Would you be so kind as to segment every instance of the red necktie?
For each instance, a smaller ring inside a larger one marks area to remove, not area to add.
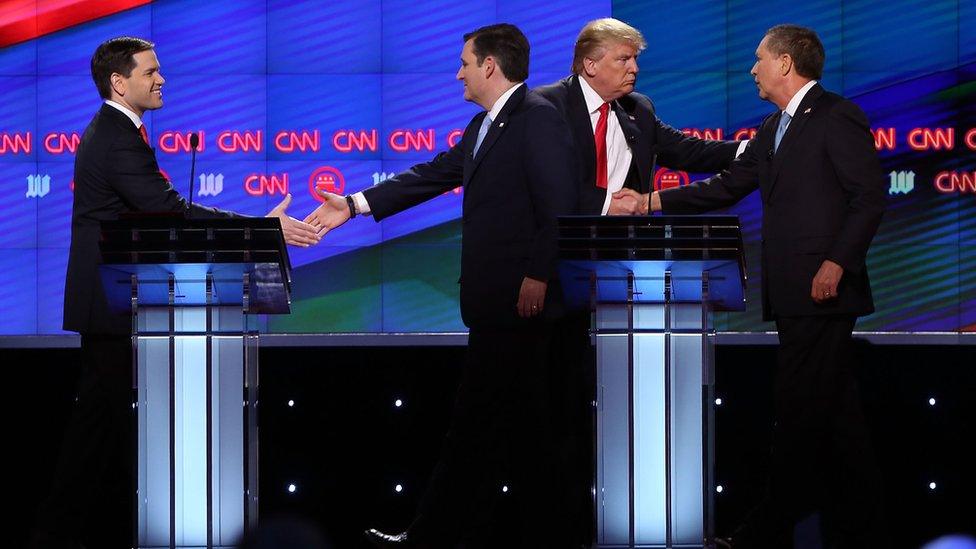
[[[596,125],[594,134],[596,153],[596,187],[606,189],[608,185],[607,181],[608,175],[607,144],[606,145],[609,103],[603,103],[599,109],[600,115]]]
[[[140,133],[143,139],[147,145],[151,147],[149,141],[148,134],[144,123],[139,128]]]

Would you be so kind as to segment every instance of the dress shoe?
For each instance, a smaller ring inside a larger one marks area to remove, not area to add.
[[[386,534],[374,529],[365,530],[365,536],[374,546],[382,548],[402,548],[407,549],[415,547],[408,539],[408,533],[404,532],[397,534]]]

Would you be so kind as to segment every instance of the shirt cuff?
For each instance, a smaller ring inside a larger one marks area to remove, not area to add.
[[[370,215],[371,212],[370,207],[362,191],[352,194],[352,200],[354,201],[358,214],[366,216]]]
[[[734,158],[737,158],[743,153],[747,146],[749,142],[749,140],[741,140],[738,147]]]
[[[608,215],[608,213],[612,197],[612,193],[607,190],[606,198],[603,206],[601,211],[601,215]]]

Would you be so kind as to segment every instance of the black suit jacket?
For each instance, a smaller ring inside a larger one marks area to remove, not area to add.
[[[186,202],[160,173],[154,150],[145,143],[131,119],[114,107],[104,104],[86,128],[76,151],[71,241],[65,287],[63,329],[89,334],[123,335],[131,332],[131,316],[112,313],[109,309],[98,271],[99,259],[100,221],[117,219],[123,212],[183,212],[196,217],[230,217],[232,213],[196,205],[189,209]]]
[[[528,277],[549,282],[544,310],[546,315],[559,314],[560,290],[556,282],[557,254],[556,216],[571,214],[576,203],[575,164],[569,132],[562,117],[549,103],[523,85],[514,92],[491,125],[476,156],[472,156],[479,128],[486,113],[480,113],[470,121],[460,142],[429,162],[417,165],[363,192],[372,213],[377,221],[463,185],[460,303],[463,322],[470,328],[517,327],[527,322],[517,317],[516,305],[523,278]]]
[[[690,186],[663,191],[660,195],[663,212],[669,214],[693,214],[731,205],[758,188],[763,204],[762,239],[764,317],[833,314],[865,315],[874,311],[868,274],[865,264],[867,250],[880,223],[885,206],[885,182],[866,115],[856,104],[825,90],[818,84],[809,90],[799,106],[778,149],[774,152],[775,133],[781,116],[778,111],[766,118],[742,155],[734,161],[730,170]],[[825,258],[838,263],[844,270],[837,297],[823,304],[816,304],[810,296],[812,281]]]
[[[649,193],[656,162],[668,168],[695,172],[712,173],[728,168],[738,147],[738,142],[704,140],[688,136],[658,119],[653,104],[647,96],[634,92],[619,98],[611,104],[633,154],[631,170],[626,186],[642,193]],[[600,215],[606,199],[607,190],[595,186],[596,155],[593,129],[578,75],[574,74],[555,83],[540,87],[535,90],[552,103],[565,117],[571,129],[580,160],[579,188],[579,214]]]

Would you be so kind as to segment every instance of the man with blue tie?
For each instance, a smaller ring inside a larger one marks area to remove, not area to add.
[[[649,197],[649,209],[667,214],[694,214],[731,205],[758,188],[763,204],[762,239],[762,287],[764,319],[776,321],[780,342],[774,386],[774,423],[770,478],[766,498],[732,540],[734,547],[791,548],[793,524],[809,513],[819,511],[825,547],[883,547],[880,476],[875,463],[855,381],[851,337],[856,318],[874,311],[865,257],[885,210],[885,184],[867,117],[856,104],[826,90],[819,84],[825,59],[823,44],[812,30],[794,25],[779,25],[769,29],[758,47],[752,72],[761,98],[777,105],[777,111],[765,118],[756,136],[727,172],[685,187],[656,192]]]
[[[324,234],[356,215],[370,215],[378,221],[463,184],[460,304],[462,319],[469,328],[468,350],[451,424],[441,456],[415,519],[407,531],[393,536],[369,529],[366,538],[379,547],[448,548],[462,541],[467,548],[489,547],[490,510],[506,485],[519,506],[517,536],[506,547],[562,548],[568,545],[557,537],[565,534],[555,470],[545,374],[552,320],[560,315],[560,288],[555,278],[557,263],[556,217],[573,213],[576,202],[576,171],[570,132],[562,116],[549,102],[527,88],[529,44],[522,32],[513,25],[496,24],[466,34],[457,79],[464,83],[464,98],[486,109],[471,120],[458,144],[426,163],[419,164],[365,191],[345,197],[323,192],[326,201],[305,219]]]

